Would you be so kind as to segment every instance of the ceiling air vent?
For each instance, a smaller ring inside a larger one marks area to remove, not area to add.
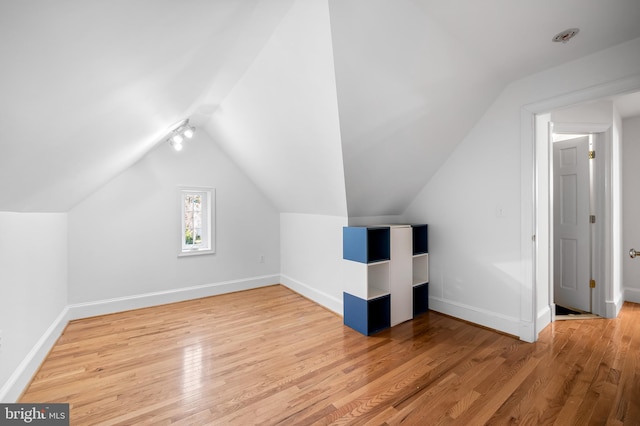
[[[552,40],[554,42],[559,42],[566,43],[572,38],[576,35],[578,34],[579,30],[578,28],[572,28],[563,31],[554,36]]]

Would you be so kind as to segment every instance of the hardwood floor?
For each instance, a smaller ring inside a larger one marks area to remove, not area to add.
[[[343,319],[280,285],[71,322],[22,397],[21,402],[70,402],[72,425],[125,424],[265,425],[278,424],[434,425],[439,424],[479,425],[483,424],[640,425],[640,305],[626,303],[616,320],[594,319],[556,322],[543,331],[537,344],[528,343],[433,312],[368,338],[342,325]]]

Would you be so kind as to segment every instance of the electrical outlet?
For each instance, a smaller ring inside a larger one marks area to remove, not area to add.
[[[265,258],[263,254],[260,254],[258,260],[259,263],[263,263],[265,262]]]

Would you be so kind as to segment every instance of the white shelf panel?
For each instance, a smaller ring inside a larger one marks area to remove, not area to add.
[[[381,262],[373,264],[369,264],[367,272],[367,299],[371,299],[383,294],[389,294],[389,262]]]
[[[422,254],[413,256],[413,286],[429,282],[428,254]]]
[[[366,264],[366,265],[370,267],[373,266],[384,264],[388,264],[391,262],[388,260],[383,260],[381,261],[373,262]]]
[[[367,300],[371,300],[374,299],[384,296],[389,295],[390,293],[381,289],[373,288],[369,288],[369,296]]]
[[[390,325],[394,326],[398,324],[411,319],[413,315],[412,290],[412,240],[413,232],[411,226],[407,225],[398,226],[392,227],[390,233],[390,243],[391,259],[389,271],[389,285],[391,297],[390,304]]]

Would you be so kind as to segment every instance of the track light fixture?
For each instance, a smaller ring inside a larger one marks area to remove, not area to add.
[[[183,147],[183,143],[185,139],[191,139],[195,132],[196,128],[189,124],[189,119],[185,119],[172,128],[167,140],[176,151],[180,151]]]

